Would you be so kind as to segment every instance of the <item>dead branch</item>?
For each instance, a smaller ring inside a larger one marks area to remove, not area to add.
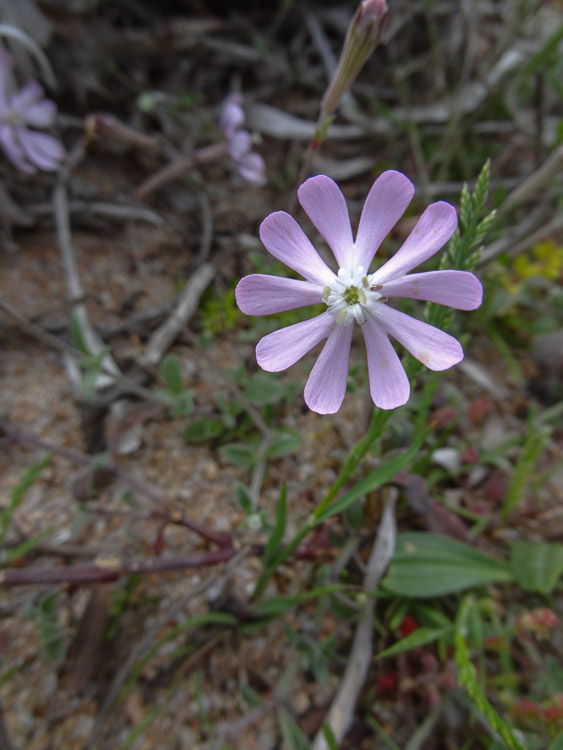
[[[230,546],[216,551],[185,556],[175,556],[160,558],[152,558],[127,561],[112,557],[100,557],[93,565],[83,565],[47,568],[31,567],[24,569],[7,569],[0,571],[0,587],[8,587],[28,585],[78,585],[90,583],[103,583],[115,581],[122,577],[179,571],[194,568],[204,568],[229,561],[235,554],[234,548]]]
[[[140,359],[140,365],[154,367],[158,365],[167,350],[197,308],[201,296],[215,275],[215,267],[209,263],[205,263],[198,268],[188,280],[174,308],[165,322],[152,334]]]
[[[392,496],[388,501],[385,507],[376,538],[366,569],[363,586],[368,598],[366,605],[357,627],[348,663],[339,688],[325,721],[330,727],[339,747],[351,723],[358,695],[364,683],[371,660],[375,599],[373,595],[394,553],[396,534],[396,528],[394,512],[396,497]],[[322,728],[317,734],[310,750],[329,750]]]
[[[137,199],[144,199],[151,193],[162,187],[162,186],[201,165],[215,160],[224,156],[228,153],[227,142],[221,142],[202,149],[186,157],[174,161],[160,170],[142,183],[135,192]]]

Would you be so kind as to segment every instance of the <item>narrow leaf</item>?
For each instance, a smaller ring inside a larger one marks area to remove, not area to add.
[[[75,347],[79,349],[84,355],[90,356],[91,353],[86,343],[83,333],[78,313],[77,312],[73,312],[70,318],[69,324],[71,340]]]
[[[26,554],[39,544],[52,533],[52,529],[45,529],[33,537],[24,541],[5,554],[0,561],[0,567],[9,565],[14,560]]]
[[[437,640],[443,636],[453,633],[453,624],[451,627],[435,628],[423,627],[419,628],[384,651],[376,656],[379,659],[387,657],[429,644]]]
[[[260,616],[278,615],[304,602],[317,597],[346,589],[347,586],[340,584],[330,584],[332,585],[321,586],[311,591],[298,595],[290,597],[273,597],[257,604],[252,610],[252,614]]]
[[[319,523],[334,515],[342,512],[346,509],[360,497],[390,482],[398,473],[407,468],[416,455],[427,436],[429,431],[425,430],[411,446],[408,450],[390,460],[385,464],[379,467],[358,483],[349,491],[329,505],[316,521]]]
[[[9,504],[2,511],[0,515],[0,544],[2,543],[9,527],[12,516],[22,502],[24,496],[39,477],[51,460],[52,454],[48,453],[29,469],[25,473],[11,492]]]
[[[329,750],[338,750],[338,746],[334,735],[330,726],[327,722],[324,722],[322,727],[323,731],[323,734]]]

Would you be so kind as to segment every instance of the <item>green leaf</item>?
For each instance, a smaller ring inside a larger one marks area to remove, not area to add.
[[[548,750],[563,750],[563,732],[562,732],[553,740],[549,746]]]
[[[285,393],[285,386],[281,381],[266,373],[260,372],[255,374],[243,393],[250,403],[256,406],[262,406],[276,403],[284,397]]]
[[[355,485],[352,489],[330,504],[318,518],[318,524],[331,516],[342,512],[346,509],[360,497],[388,483],[401,471],[407,468],[416,455],[419,449],[427,437],[429,430],[424,430],[410,448],[403,453],[391,459],[376,469]]]
[[[243,699],[249,706],[253,708],[264,704],[264,702],[260,695],[246,682],[239,683],[239,690],[240,694]]]
[[[283,745],[286,750],[308,750],[310,746],[308,738],[304,735],[302,731],[288,712],[283,708],[278,711],[278,720],[283,741]]]
[[[39,610],[41,614],[48,618],[53,618],[56,614],[58,607],[59,600],[60,596],[59,592],[53,592],[55,593],[45,595],[42,599],[39,606]]]
[[[23,476],[12,490],[10,494],[10,501],[7,507],[3,508],[0,514],[0,544],[2,543],[10,525],[12,515],[17,509],[21,503],[25,495],[51,461],[52,453],[47,453],[38,462],[25,472]]]
[[[510,567],[518,584],[525,590],[549,594],[556,586],[559,578],[563,572],[563,545],[554,543],[538,543],[523,541],[519,541],[512,544],[510,563]]]
[[[423,627],[419,628],[384,651],[376,656],[378,659],[404,652],[413,648],[417,648],[435,641],[444,636],[454,632],[454,628],[452,624],[449,628],[437,628]]]
[[[338,750],[338,746],[334,735],[330,726],[327,722],[324,722],[322,728],[323,730],[323,734],[329,750]]]
[[[531,413],[528,422],[526,439],[511,474],[501,510],[501,519],[506,520],[525,494],[530,479],[533,475],[535,465],[551,434],[551,429],[546,426],[539,428]]]
[[[222,455],[229,461],[237,466],[244,468],[249,468],[255,463],[258,458],[257,448],[253,445],[238,443],[234,443],[223,446],[221,450]]]
[[[234,484],[235,497],[245,515],[249,515],[254,512],[253,503],[248,488],[238,480]]]
[[[286,494],[286,486],[283,484],[277,508],[275,524],[264,551],[263,560],[263,564],[266,569],[270,566],[278,551],[284,535],[286,526],[287,511]]]
[[[266,450],[264,455],[269,458],[275,458],[283,456],[293,452],[301,445],[301,438],[300,434],[294,431],[284,431],[276,434],[272,442]]]
[[[473,204],[467,184],[464,184],[461,192],[460,207],[460,224],[465,233],[469,231],[473,222]]]
[[[181,393],[183,389],[183,382],[181,364],[178,358],[173,355],[168,355],[161,364],[161,371],[164,381],[170,390],[177,394]]]
[[[292,608],[304,602],[326,594],[330,594],[336,591],[344,590],[349,587],[342,584],[330,584],[332,585],[321,586],[308,592],[289,597],[273,597],[260,602],[253,608],[252,613],[254,615],[260,616],[279,615]]]
[[[47,625],[41,628],[42,646],[45,657],[51,662],[55,664],[61,663],[65,659],[67,648],[66,640],[64,636],[64,632],[56,625]]]
[[[208,441],[217,438],[224,430],[224,425],[219,421],[209,418],[199,418],[189,424],[184,431],[183,438],[186,443],[199,443]]]
[[[0,567],[4,567],[10,564],[14,560],[26,554],[39,544],[52,533],[52,529],[45,529],[33,537],[23,542],[9,550],[0,560]]]
[[[477,180],[472,196],[472,201],[476,218],[480,215],[484,208],[487,199],[490,177],[490,161],[488,158],[482,168]]]
[[[82,387],[84,399],[88,401],[93,400],[96,394],[96,386],[99,376],[99,370],[90,370],[86,372],[82,380]]]
[[[71,316],[69,321],[70,335],[73,344],[77,348],[85,355],[90,356],[91,353],[86,343],[83,333],[78,313],[74,311]]]
[[[187,390],[184,390],[173,397],[172,406],[172,414],[175,416],[186,416],[193,412],[193,395],[191,391]]]
[[[58,612],[60,592],[55,592],[42,597],[38,604],[35,603],[29,606],[26,611],[26,616],[36,623],[41,636],[43,654],[50,661],[56,663],[61,662],[64,658],[66,654],[66,643],[65,632],[58,624]]]
[[[382,584],[385,589],[399,596],[422,598],[438,596],[489,583],[510,582],[514,580],[514,574],[508,565],[487,555],[476,548],[448,537],[426,532],[407,532],[398,535],[395,553],[389,571]]]

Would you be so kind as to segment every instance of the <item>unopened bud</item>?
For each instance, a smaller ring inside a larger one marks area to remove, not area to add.
[[[332,113],[338,105],[343,95],[351,86],[359,72],[378,44],[387,16],[387,5],[385,0],[362,0],[348,28],[342,52],[338,65],[322,102],[322,108],[326,116]]]
[[[158,150],[159,146],[155,139],[142,133],[123,122],[111,114],[103,112],[91,113],[86,119],[85,126],[86,139],[88,143],[97,138],[103,141],[126,144],[132,146],[138,147],[145,150],[154,151]]]
[[[234,132],[243,126],[245,118],[244,112],[242,106],[243,99],[241,94],[233,93],[226,97],[223,103],[219,119],[219,125],[227,137],[231,137]]]

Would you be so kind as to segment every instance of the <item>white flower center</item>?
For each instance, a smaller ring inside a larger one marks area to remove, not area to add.
[[[371,284],[371,276],[367,276],[361,266],[353,268],[340,268],[336,278],[323,291],[323,301],[327,304],[329,313],[336,317],[337,322],[347,326],[352,324],[355,319],[360,325],[365,322],[367,313],[373,312],[374,306],[383,295]]]

